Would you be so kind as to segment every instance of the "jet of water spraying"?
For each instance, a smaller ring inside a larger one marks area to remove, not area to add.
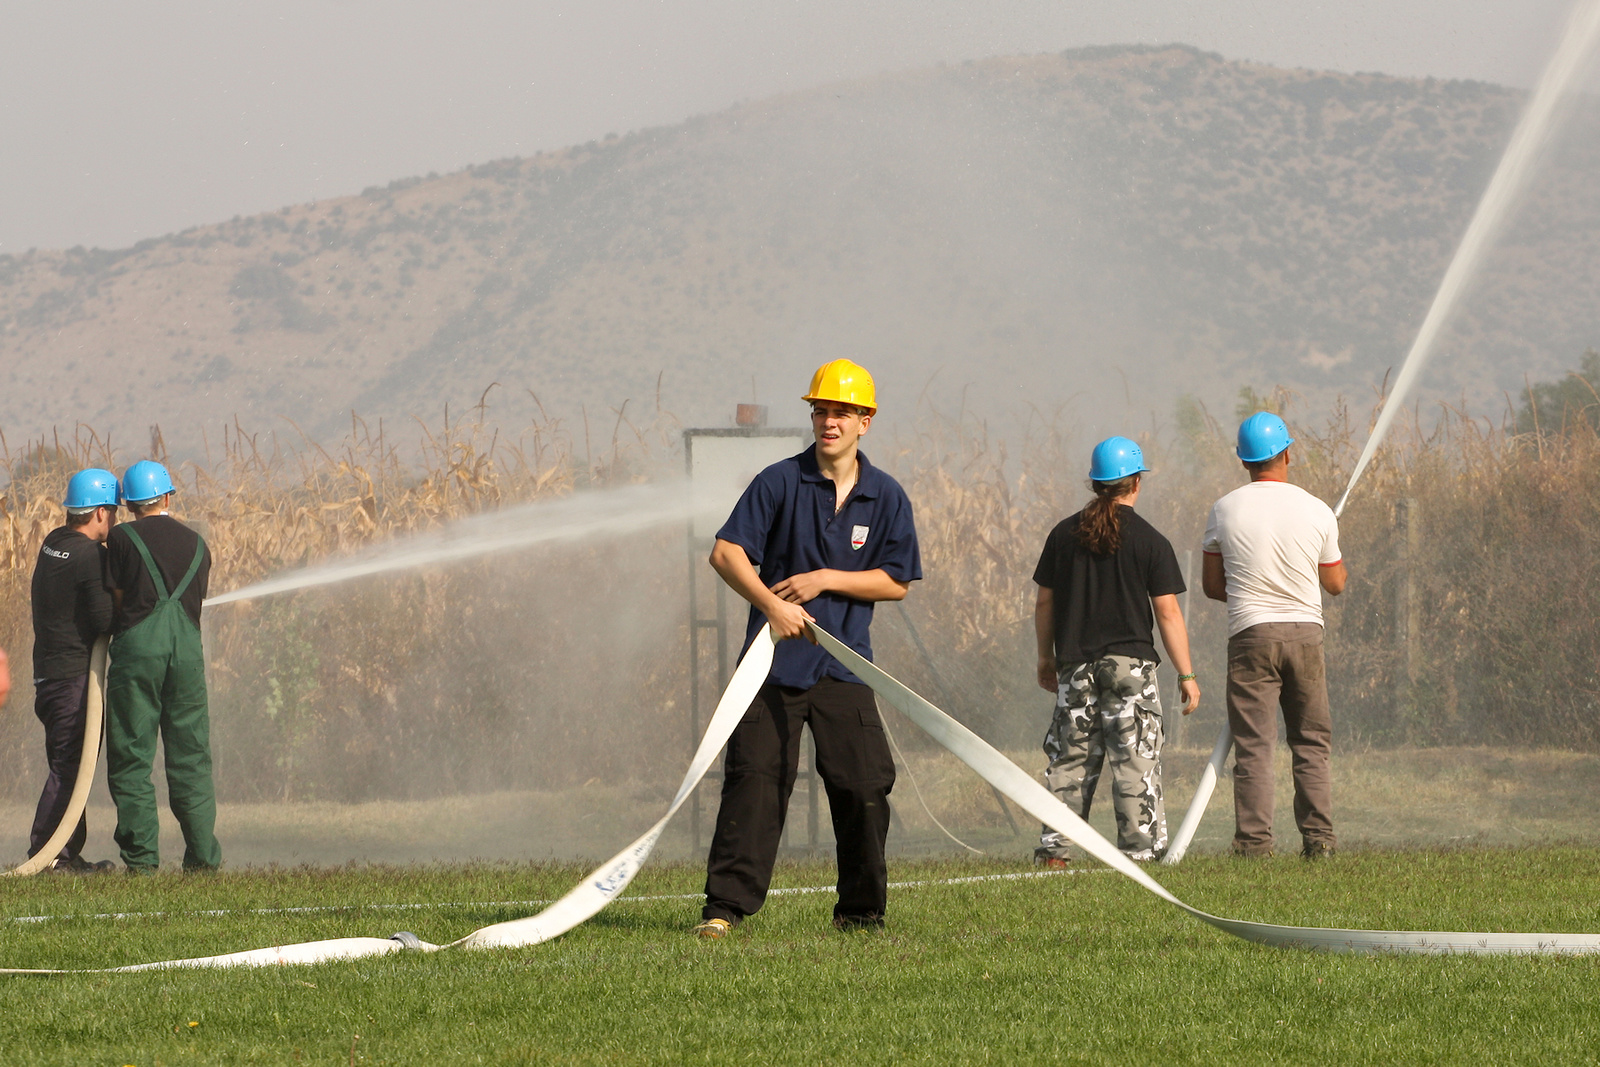
[[[1561,111],[1559,105],[1581,76],[1600,39],[1600,0],[1580,0],[1550,61],[1475,212],[1376,423],[1334,511],[1340,516],[1352,491],[1401,409],[1414,383],[1434,351],[1439,334],[1450,319],[1487,250],[1499,234],[1525,187],[1540,153],[1549,140]]]
[[[646,530],[670,521],[687,521],[691,513],[691,500],[682,484],[656,484],[580,493],[555,500],[536,502],[462,520],[437,530],[393,542],[358,555],[297,570],[206,600],[209,607],[399,570],[451,562],[489,553],[559,541],[626,534]]]

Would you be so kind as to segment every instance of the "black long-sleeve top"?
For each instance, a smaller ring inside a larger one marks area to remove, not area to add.
[[[31,592],[34,633],[33,667],[35,679],[63,679],[88,673],[90,652],[96,638],[111,629],[113,602],[103,583],[103,546],[77,530],[65,525],[49,533],[42,544],[32,579]]]

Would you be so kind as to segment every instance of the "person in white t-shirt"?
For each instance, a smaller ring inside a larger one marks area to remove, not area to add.
[[[1234,790],[1237,823],[1232,848],[1237,856],[1270,856],[1273,848],[1274,756],[1280,702],[1292,758],[1295,818],[1302,837],[1302,856],[1314,859],[1333,854],[1336,843],[1331,817],[1331,725],[1325,675],[1321,593],[1340,594],[1348,576],[1339,551],[1337,521],[1328,505],[1287,480],[1292,440],[1281,417],[1258,411],[1239,427],[1237,452],[1252,480],[1218,500],[1210,513],[1203,541],[1202,587],[1207,597],[1228,603],[1228,719],[1235,741]]]

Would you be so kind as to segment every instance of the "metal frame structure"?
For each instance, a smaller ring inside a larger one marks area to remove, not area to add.
[[[737,625],[730,626],[729,590],[704,563],[714,543],[714,535],[696,527],[702,516],[691,516],[686,527],[689,607],[689,658],[690,692],[687,741],[692,754],[713,708],[703,708],[703,700],[715,700],[729,680],[743,638],[743,611],[737,613]],[[693,490],[695,474],[695,440],[702,438],[790,438],[798,442],[797,451],[813,440],[809,429],[741,426],[730,428],[699,428],[683,430],[686,470]],[[797,785],[804,780],[808,791],[807,844],[801,848],[808,853],[817,850],[819,831],[818,779],[815,770],[815,751],[808,735]],[[692,844],[697,853],[702,846],[700,791],[697,785],[689,803]],[[701,685],[707,668],[703,634],[709,631],[714,653],[710,686]],[[707,606],[701,586],[709,577],[712,587]],[[704,781],[721,781],[721,770],[710,770]],[[790,831],[786,824],[784,846],[789,847]]]

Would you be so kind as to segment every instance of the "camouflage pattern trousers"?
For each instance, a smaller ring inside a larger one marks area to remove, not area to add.
[[[1135,860],[1153,860],[1166,851],[1168,844],[1159,760],[1163,737],[1162,713],[1156,685],[1156,662],[1126,656],[1108,656],[1092,662],[1058,666],[1057,705],[1043,748],[1050,761],[1044,777],[1050,790],[1073,811],[1087,820],[1104,763],[1109,756],[1119,849]],[[1072,852],[1064,836],[1044,826],[1036,859],[1069,858]]]

